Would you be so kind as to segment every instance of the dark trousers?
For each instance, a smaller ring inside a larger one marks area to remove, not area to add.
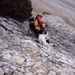
[[[31,30],[34,32],[36,37],[38,38],[39,34],[42,34],[44,31],[45,30],[42,26],[41,24],[40,26],[41,30],[38,30],[34,28],[36,27],[32,24],[29,25]]]
[[[35,34],[35,35],[37,39],[40,33],[41,35],[44,31],[44,28],[42,26],[41,30],[34,29],[32,30]]]

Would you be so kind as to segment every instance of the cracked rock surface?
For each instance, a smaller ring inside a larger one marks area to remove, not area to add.
[[[34,34],[27,34],[28,27],[28,21],[26,21],[23,23],[21,23],[15,20],[9,18],[9,19],[2,17],[0,17],[0,75],[75,75],[75,51],[75,28],[72,27],[65,23],[60,17],[51,15],[44,15],[44,18],[48,24],[48,28],[50,39],[50,43],[54,44],[52,45],[54,46],[50,45],[49,47],[46,47],[38,43],[33,40],[32,41],[33,35]]]

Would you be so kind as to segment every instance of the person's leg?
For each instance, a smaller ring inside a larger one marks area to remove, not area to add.
[[[41,35],[43,33],[45,29],[42,27],[41,26],[41,30],[39,32]]]
[[[33,28],[34,35],[35,33],[36,38],[38,38],[39,34],[38,30],[34,29]]]

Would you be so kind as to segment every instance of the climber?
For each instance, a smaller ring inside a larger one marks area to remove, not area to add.
[[[39,34],[46,33],[46,30],[45,30],[43,25],[48,25],[42,20],[43,16],[42,14],[38,14],[36,15],[38,16],[29,18],[29,27],[30,27],[28,31],[28,34],[30,30],[34,33],[35,33],[36,38],[38,38]]]

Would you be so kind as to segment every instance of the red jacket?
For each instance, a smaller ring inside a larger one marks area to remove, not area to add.
[[[44,24],[44,22],[39,15],[38,17],[37,15],[37,19],[40,25]]]

